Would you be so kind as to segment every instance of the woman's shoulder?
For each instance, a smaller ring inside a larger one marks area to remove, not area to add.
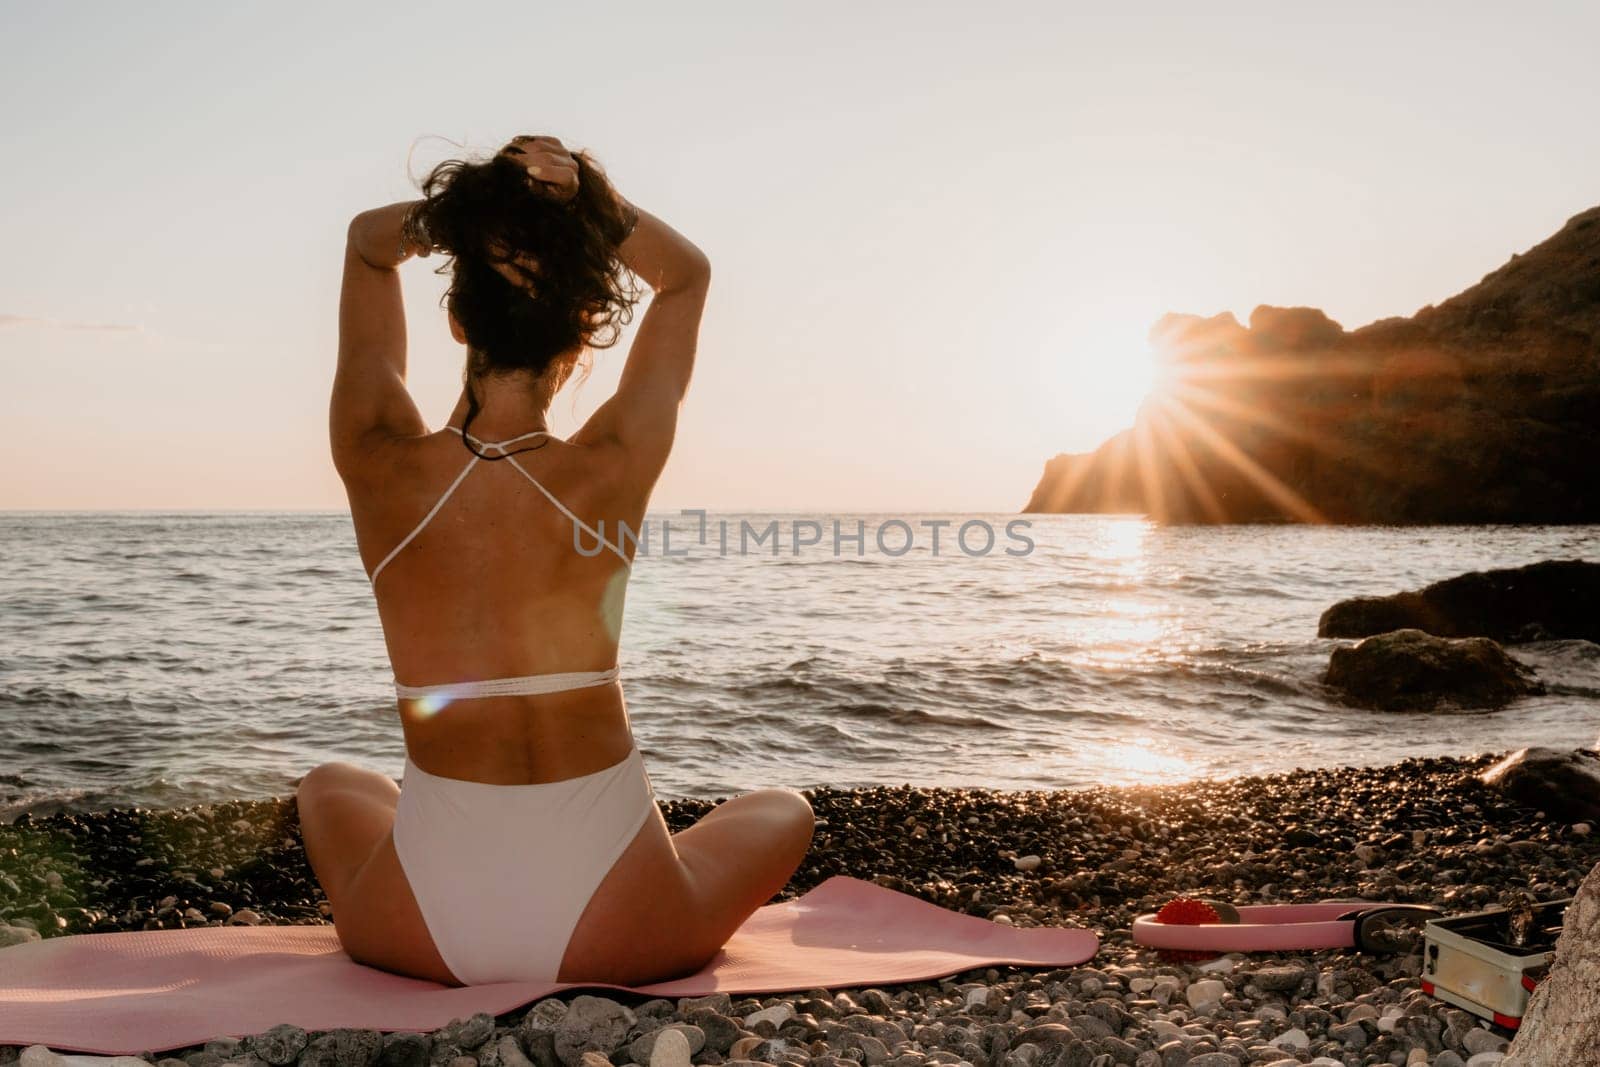
[[[443,452],[438,443],[444,436],[453,438],[464,462],[468,457],[459,444],[460,438],[444,430],[430,431],[419,434],[396,434],[375,429],[341,454],[335,467],[348,488],[352,491],[386,487],[392,489],[398,479],[424,475],[426,471],[442,462]]]

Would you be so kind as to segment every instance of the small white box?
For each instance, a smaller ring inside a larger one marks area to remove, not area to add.
[[[1534,905],[1532,925],[1523,945],[1511,945],[1507,909],[1501,908],[1428,921],[1425,926],[1424,967],[1421,983],[1424,992],[1511,1030],[1519,1027],[1532,990],[1554,956],[1555,942],[1561,931],[1564,914],[1571,898]]]

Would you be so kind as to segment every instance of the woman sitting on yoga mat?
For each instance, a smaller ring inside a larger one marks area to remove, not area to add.
[[[728,800],[687,831],[669,834],[630,728],[616,663],[633,542],[618,537],[619,522],[639,531],[649,497],[670,452],[710,278],[707,257],[668,225],[622,200],[593,159],[548,137],[518,137],[487,161],[441,163],[423,183],[424,199],[366,211],[349,226],[330,422],[333,459],[347,489],[358,545],[371,579],[393,669],[407,757],[401,789],[386,775],[340,762],[318,766],[300,781],[297,798],[307,856],[331,905],[340,942],[357,962],[454,985],[547,979],[635,985],[693,972],[707,963],[748,916],[784,886],[809,847],[814,816],[799,792],[767,788]],[[467,348],[463,393],[443,430],[430,433],[408,392],[399,263],[435,250],[450,257],[449,330]],[[591,349],[613,345],[639,294],[628,271],[654,290],[615,392],[569,440],[547,432],[551,400]]]

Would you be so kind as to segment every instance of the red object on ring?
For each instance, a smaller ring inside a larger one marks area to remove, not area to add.
[[[1163,905],[1156,914],[1155,922],[1168,925],[1199,925],[1217,923],[1222,917],[1215,907],[1204,901],[1192,898],[1178,897]],[[1171,962],[1198,962],[1217,958],[1217,954],[1212,952],[1169,949],[1163,949],[1158,953],[1161,959]]]

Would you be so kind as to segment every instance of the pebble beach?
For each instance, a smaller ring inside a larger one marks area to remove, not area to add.
[[[819,819],[813,849],[777,899],[791,899],[837,873],[859,877],[998,924],[1086,926],[1102,936],[1101,952],[1084,966],[1048,972],[995,967],[907,985],[672,1001],[566,993],[497,1018],[476,1015],[430,1034],[300,1030],[287,1024],[259,1035],[220,1035],[203,1046],[145,1054],[163,1067],[373,1067],[566,1067],[726,1065],[1052,1067],[1239,1067],[1257,1065],[1488,1067],[1501,1060],[1509,1036],[1420,992],[1421,951],[1396,954],[1235,955],[1176,963],[1131,943],[1130,921],[1181,894],[1245,904],[1356,897],[1475,911],[1519,890],[1542,900],[1569,896],[1600,857],[1600,835],[1510,801],[1476,779],[1495,757],[1414,759],[1379,768],[1313,770],[1161,787],[1018,792],[905,786],[805,791]],[[0,828],[0,944],[62,934],[218,924],[325,924],[332,915],[305,862],[292,796],[167,810],[131,808],[24,818]],[[701,817],[715,801],[671,800],[661,806],[674,832]],[[51,1067],[62,1062],[49,1050],[0,1047],[0,1064]]]

